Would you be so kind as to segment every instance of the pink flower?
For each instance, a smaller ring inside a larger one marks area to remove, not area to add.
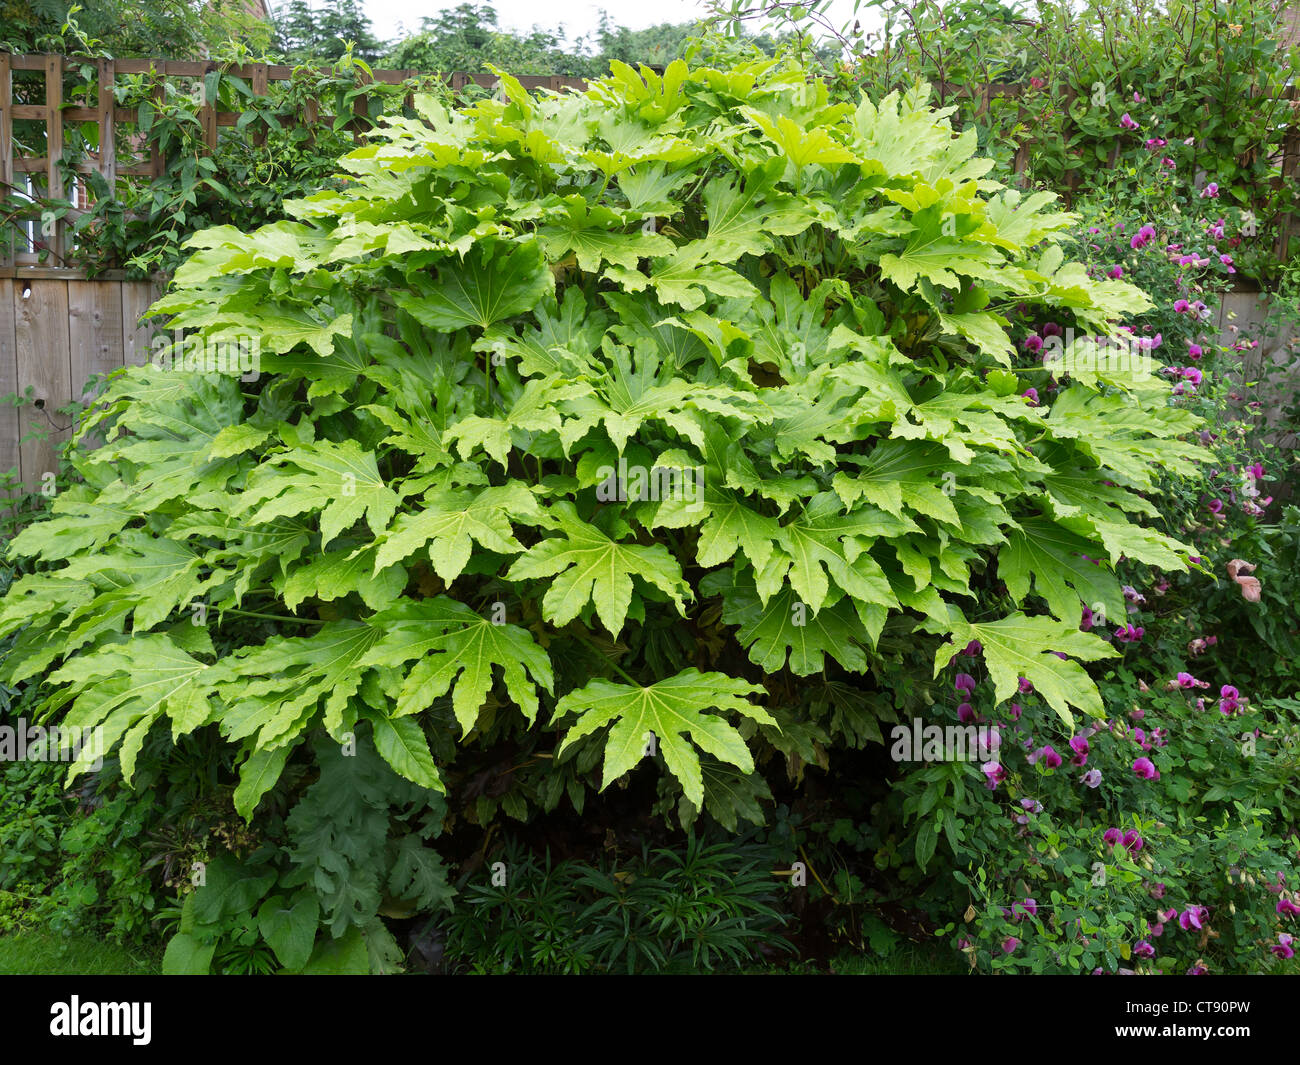
[[[976,687],[976,681],[972,676],[966,673],[958,673],[955,678],[954,683],[955,690],[960,691],[974,692]]]
[[[1011,954],[1017,949],[1020,944],[1020,940],[1015,937],[1008,937],[1001,943],[1001,948],[1005,954]]]
[[[1164,157],[1161,161],[1163,167],[1171,170],[1176,169],[1176,163],[1172,158]]]
[[[1103,834],[1103,839],[1106,844],[1110,846],[1114,846],[1119,845],[1122,841],[1122,834],[1118,828],[1113,827],[1106,830]]]
[[[960,721],[964,723],[969,723],[974,721],[976,716],[972,705],[968,702],[962,702],[957,708],[957,713]]]
[[[1018,677],[1018,690],[1020,694],[1028,694],[1033,692],[1034,688],[1031,682],[1030,683],[1026,677]]]
[[[1028,405],[1036,408],[1039,404],[1039,396],[1037,390],[1031,387],[1027,389],[1022,393],[1022,397],[1028,401]]]
[[[1203,350],[1199,345],[1189,342],[1188,357],[1195,360],[1199,360],[1203,355]]]
[[[1088,771],[1080,778],[1080,782],[1091,789],[1097,788],[1101,782],[1102,776],[1101,772],[1095,768]]]
[[[1278,939],[1278,944],[1270,946],[1271,952],[1280,958],[1289,959],[1295,957],[1295,952],[1292,945],[1294,941],[1293,937],[1287,933],[1280,933]]]
[[[1177,313],[1187,313],[1190,309],[1190,303],[1185,299],[1178,299],[1173,305],[1173,310]]]
[[[981,766],[981,770],[986,778],[986,787],[990,790],[995,790],[998,784],[1005,780],[1007,773],[999,761],[990,761],[985,763]]]
[[[1156,235],[1154,228],[1149,225],[1143,225],[1135,235],[1131,238],[1130,243],[1131,248],[1135,250],[1140,249],[1147,245]]]
[[[1107,272],[1107,276],[1112,279],[1120,279],[1123,275],[1123,268],[1119,264],[1111,268]]]
[[[1182,377],[1190,382],[1195,386],[1200,386],[1203,379],[1203,375],[1201,371],[1193,367],[1183,368]]]
[[[1035,333],[1026,338],[1023,346],[1025,350],[1031,353],[1036,353],[1042,350],[1043,344],[1043,339]]]
[[[1123,835],[1122,842],[1123,846],[1128,850],[1130,854],[1135,854],[1143,848],[1144,842],[1136,830],[1129,830]]]
[[[1061,755],[1057,753],[1051,745],[1046,745],[1036,752],[1048,769],[1054,769],[1060,766],[1063,761]]]
[[[1036,77],[1031,76],[1029,80],[1031,88],[1038,90],[1044,88],[1047,84],[1046,80]]]
[[[1167,140],[1160,138],[1150,138],[1145,141],[1145,147],[1149,150],[1153,150],[1167,146]]]
[[[1300,916],[1300,907],[1290,899],[1280,898],[1275,907],[1275,911],[1280,915],[1287,916]]]
[[[1132,956],[1146,959],[1155,956],[1155,949],[1148,941],[1139,941],[1132,947]]]
[[[1062,336],[1064,335],[1062,327],[1058,324],[1054,322],[1047,322],[1042,327],[1040,332],[1043,337]]]
[[[1210,182],[1201,192],[1201,198],[1218,198],[1219,194],[1219,188],[1218,184],[1214,182]]]
[[[1134,761],[1132,765],[1132,769],[1135,774],[1140,777],[1147,780],[1158,779],[1159,774],[1151,760],[1145,757],[1141,757]]]
[[[1185,931],[1189,931],[1193,929],[1202,930],[1204,921],[1208,916],[1208,912],[1204,906],[1192,906],[1179,915],[1178,922],[1180,927]]]
[[[1121,127],[1127,130],[1136,130],[1140,128],[1140,124],[1133,120],[1127,112],[1122,115],[1120,122]]]
[[[1220,710],[1223,715],[1232,716],[1240,709],[1240,702],[1238,689],[1230,685],[1221,686]]]

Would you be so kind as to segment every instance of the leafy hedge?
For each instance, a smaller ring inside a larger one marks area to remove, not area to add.
[[[1116,653],[1079,624],[1082,601],[1122,617],[1118,558],[1184,571],[1187,548],[1143,523],[1158,471],[1192,472],[1199,450],[1179,438],[1199,426],[1155,375],[1076,365],[1058,380],[1007,333],[1017,307],[1040,307],[1068,327],[1113,336],[1118,319],[1148,306],[1132,285],[1093,278],[1058,243],[1072,217],[984,178],[991,164],[917,92],[843,105],[796,66],[769,60],[722,70],[671,65],[662,77],[620,65],[583,95],[531,96],[504,74],[502,95],[453,113],[431,97],[346,159],[343,185],[285,205],[295,221],[205,231],[156,311],[210,345],[257,338],[261,378],[187,371],[181,350],[117,375],[82,435],[107,441],[72,458],[79,478],[9,549],[32,564],[0,604],[0,635],[19,633],[0,673],[8,684],[45,675],[47,713],[69,727],[100,726],[128,781],[149,731],[216,728],[243,760],[234,806],[249,818],[309,737],[370,744],[411,783],[454,793],[480,819],[582,802],[603,752],[603,788],[662,754],[661,798],[689,822],[704,807],[732,826],[770,794],[754,765],[782,754],[792,775],[836,746],[863,746],[893,714],[884,671],[899,648],[926,647],[937,675],[961,647],[984,656],[997,704],[1031,685],[1063,719],[1104,712],[1084,664]],[[489,794],[456,765],[459,753],[496,744],[520,754],[513,783]]]

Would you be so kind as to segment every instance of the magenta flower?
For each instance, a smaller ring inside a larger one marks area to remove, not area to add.
[[[1160,161],[1165,168],[1172,170],[1176,169],[1176,163],[1171,157],[1165,157]]]
[[[1030,683],[1026,677],[1018,677],[1018,690],[1020,694],[1029,694],[1033,692],[1034,688],[1031,682]]]
[[[976,681],[972,676],[966,673],[958,673],[955,678],[954,683],[954,688],[958,691],[965,691],[973,693],[976,687]]]
[[[1198,345],[1193,343],[1189,343],[1188,357],[1192,359],[1200,359],[1203,355],[1203,349]]]
[[[1047,322],[1042,327],[1040,332],[1043,337],[1062,336],[1064,335],[1062,327],[1058,324],[1054,322]]]
[[[1113,847],[1119,845],[1122,841],[1122,834],[1118,828],[1113,827],[1106,830],[1103,834],[1103,839],[1106,844]]]
[[[1177,313],[1187,313],[1190,309],[1190,303],[1185,299],[1178,299],[1173,305],[1173,310]]]
[[[1185,932],[1193,929],[1202,930],[1204,921],[1208,916],[1208,912],[1204,906],[1193,906],[1180,913],[1178,920],[1179,925]]]
[[[1189,673],[1185,672],[1179,672],[1175,679],[1177,688],[1187,689],[1195,687],[1198,685],[1196,678]]]
[[[1147,245],[1150,241],[1154,239],[1156,232],[1150,225],[1143,225],[1131,240],[1130,243],[1131,248],[1137,250]]]
[[[1247,472],[1256,480],[1262,480],[1265,476],[1265,470],[1259,462],[1246,467]]]
[[[1028,401],[1028,405],[1036,408],[1039,404],[1039,396],[1037,390],[1031,387],[1027,389],[1022,393],[1022,397]]]
[[[1133,772],[1138,776],[1144,779],[1151,780],[1156,779],[1160,776],[1154,765],[1149,758],[1141,757],[1134,761],[1132,765]]]
[[[1149,150],[1154,150],[1167,146],[1167,140],[1160,138],[1150,138],[1145,141],[1145,147]]]
[[[1015,937],[1008,937],[1001,943],[1001,948],[1005,954],[1011,954],[1017,949],[1020,944],[1020,940]]]
[[[1155,956],[1155,948],[1148,941],[1139,941],[1132,947],[1132,956],[1146,959]]]
[[[1135,854],[1143,848],[1144,844],[1143,840],[1136,830],[1130,830],[1125,832],[1121,841],[1124,847],[1128,850],[1130,854]]]
[[[1239,691],[1233,686],[1224,684],[1221,688],[1220,697],[1220,712],[1226,716],[1232,716],[1240,709]]]
[[[1286,959],[1290,959],[1295,956],[1295,952],[1293,948],[1294,939],[1289,933],[1280,933],[1278,939],[1278,944],[1270,946],[1271,952],[1280,958]]]
[[[1088,631],[1092,628],[1094,621],[1094,616],[1092,611],[1087,605],[1082,608],[1081,622],[1079,627],[1084,631]]]
[[[1045,765],[1049,769],[1054,769],[1062,765],[1063,761],[1061,755],[1057,753],[1051,745],[1047,745],[1039,749],[1037,753]]]
[[[1009,709],[1012,720],[1018,721],[1020,718],[1022,713],[1022,709],[1018,703],[1011,703]]]
[[[1130,131],[1139,129],[1141,125],[1131,118],[1130,114],[1126,112],[1121,116],[1120,123],[1122,128]]]
[[[1287,916],[1300,916],[1300,906],[1291,900],[1286,898],[1280,898],[1275,907],[1275,911],[1280,915]]]
[[[1078,766],[1082,766],[1086,764],[1088,755],[1090,751],[1090,746],[1087,739],[1081,735],[1075,735],[1069,741],[1069,746],[1074,752],[1075,757],[1072,760],[1072,764]]]
[[[1192,976],[1207,975],[1208,969],[1203,962],[1198,960],[1192,967],[1187,970],[1186,975]]]
[[[1026,338],[1024,345],[1025,350],[1031,353],[1036,353],[1042,350],[1043,344],[1043,339],[1035,333]]]
[[[1088,771],[1080,778],[1082,783],[1091,789],[1097,788],[1101,782],[1102,776],[1101,772],[1095,768]]]
[[[1219,188],[1218,184],[1214,182],[1210,182],[1201,192],[1201,198],[1218,198],[1219,194]]]
[[[1190,381],[1195,386],[1199,387],[1203,380],[1203,375],[1201,371],[1193,367],[1188,367],[1183,369],[1182,374],[1183,378]]]
[[[960,721],[964,723],[969,723],[974,721],[976,716],[973,706],[968,702],[962,702],[957,708],[957,713]]]
[[[985,763],[981,766],[981,770],[986,778],[986,787],[990,790],[995,790],[998,784],[1005,780],[1007,773],[999,761],[990,761]]]

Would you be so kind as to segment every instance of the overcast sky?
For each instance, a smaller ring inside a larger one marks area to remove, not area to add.
[[[675,23],[696,20],[705,14],[704,4],[696,0],[557,0],[470,0],[470,2],[492,2],[503,28],[528,31],[534,24],[550,30],[563,26],[567,40],[595,31],[600,10],[606,10],[614,23],[636,29],[667,22]],[[414,0],[361,0],[377,37],[390,40],[401,35],[403,27],[409,32],[417,31],[421,18],[459,5],[456,1]],[[831,16],[838,26],[853,17],[854,0],[832,0]]]

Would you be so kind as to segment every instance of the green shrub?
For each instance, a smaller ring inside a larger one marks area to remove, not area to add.
[[[124,369],[82,429],[108,441],[72,457],[80,481],[12,542],[10,555],[42,564],[13,584],[0,606],[0,635],[18,634],[0,669],[7,684],[45,676],[44,710],[69,728],[100,728],[129,783],[148,737],[216,729],[241,767],[232,802],[241,815],[284,804],[328,747],[374,750],[427,801],[440,790],[470,824],[584,805],[602,761],[601,790],[631,773],[686,825],[705,811],[726,826],[760,820],[779,767],[792,777],[880,736],[880,724],[941,692],[933,680],[959,648],[979,644],[1000,705],[1030,683],[1063,721],[1104,712],[1084,666],[1116,652],[1079,626],[1080,599],[1122,614],[1118,558],[1181,572],[1189,549],[1147,522],[1158,471],[1190,474],[1202,450],[1182,438],[1200,426],[1149,372],[1078,364],[1054,386],[1011,324],[1018,306],[1043,307],[1078,329],[1115,336],[1118,318],[1147,308],[1139,291],[1066,260],[1059,242],[1072,217],[983,178],[990,165],[926,103],[928,90],[845,106],[793,64],[765,60],[721,70],[615,71],[584,94],[531,96],[505,75],[501,96],[452,113],[430,97],[346,159],[342,186],[285,205],[297,221],[205,231],[156,310],[191,336],[147,367]],[[254,337],[263,378],[194,371],[194,348]],[[182,923],[190,962],[224,943],[221,908]],[[370,906],[337,909],[327,927],[352,951]],[[377,826],[362,862],[382,877]]]

